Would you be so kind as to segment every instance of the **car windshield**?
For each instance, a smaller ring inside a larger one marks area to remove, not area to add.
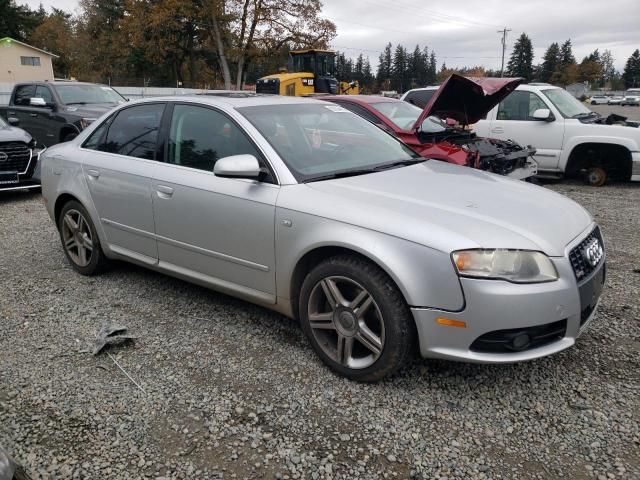
[[[592,114],[594,113],[564,89],[557,88],[553,89],[542,90],[542,92],[560,112],[564,118],[575,118]]]
[[[99,104],[103,103],[114,104],[120,104],[126,102],[126,99],[113,89],[111,87],[98,85],[79,85],[56,85],[55,88],[64,104],[70,105],[77,104]]]
[[[410,130],[422,112],[420,108],[403,101],[398,101],[396,102],[386,102],[370,103],[371,107],[378,111],[387,118],[395,125],[399,128],[405,130]]]
[[[238,108],[238,111],[250,121],[278,153],[299,182],[303,182],[371,172],[388,167],[422,161],[418,155],[398,140],[359,116],[338,105],[304,104],[269,105]]]

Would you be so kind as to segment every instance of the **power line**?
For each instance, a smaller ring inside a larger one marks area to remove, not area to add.
[[[502,30],[498,30],[497,33],[502,33],[502,60],[501,65],[500,76],[503,77],[504,75],[504,61],[506,49],[506,40],[507,32],[511,32],[511,29],[507,29],[505,26]]]

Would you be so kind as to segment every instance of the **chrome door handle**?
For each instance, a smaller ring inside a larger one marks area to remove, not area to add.
[[[93,169],[89,169],[88,171],[87,169],[87,174],[91,177],[95,179],[99,178],[100,174],[101,173],[97,170]]]
[[[504,131],[503,127],[496,127],[491,130],[492,133],[504,133]]]
[[[39,115],[36,113],[31,113],[30,116],[32,117],[36,117]]]
[[[169,198],[173,195],[174,189],[170,187],[163,185],[157,185],[156,189],[159,197],[162,198]]]

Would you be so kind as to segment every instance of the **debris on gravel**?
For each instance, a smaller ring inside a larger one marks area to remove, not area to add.
[[[393,377],[377,384],[359,384],[334,375],[313,353],[297,324],[273,312],[169,277],[119,262],[100,277],[82,277],[68,266],[55,228],[36,193],[0,194],[0,442],[34,479],[67,478],[129,479],[134,478],[175,479],[490,479],[640,479],[640,218],[640,185],[627,184],[592,188],[577,184],[553,184],[545,186],[575,199],[589,209],[601,225],[607,246],[607,282],[598,315],[572,348],[548,358],[515,365],[475,365],[420,359]],[[134,385],[107,355],[92,356],[87,342],[103,324],[126,325],[139,338],[133,343],[108,352],[139,386]]]

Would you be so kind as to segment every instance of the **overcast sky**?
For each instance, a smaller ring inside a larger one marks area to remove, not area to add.
[[[640,48],[640,0],[535,0],[523,1],[501,0],[460,0],[456,2],[444,0],[324,0],[324,15],[335,22],[339,33],[331,45],[335,48],[354,58],[360,53],[370,57],[372,65],[377,65],[378,54],[389,41],[394,45],[401,43],[412,51],[416,43],[436,51],[439,67],[444,60],[449,67],[481,65],[495,69],[500,67],[501,35],[496,31],[505,27],[512,29],[507,38],[507,60],[514,42],[522,32],[526,32],[532,40],[535,51],[535,63],[539,62],[549,44],[555,41],[560,43],[568,38],[572,39],[574,55],[578,61],[596,48],[612,50],[616,66],[621,71],[626,60],[636,48]],[[41,0],[45,8],[54,6],[70,11],[78,9],[78,0]],[[17,0],[17,3],[27,3],[36,9],[40,0]]]

